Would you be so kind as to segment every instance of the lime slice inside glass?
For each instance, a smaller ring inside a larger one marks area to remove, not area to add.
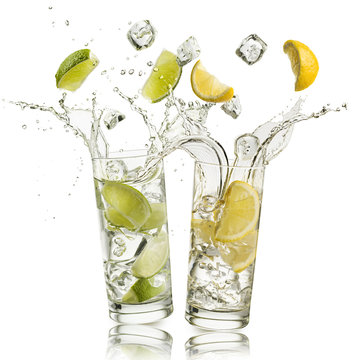
[[[90,73],[95,69],[99,62],[98,58],[88,49],[83,49],[74,52],[67,57],[61,64],[55,76],[56,80],[56,87],[64,89],[71,91],[76,91],[82,84]]]
[[[164,203],[150,203],[150,204],[152,211],[150,216],[144,224],[142,225],[141,230],[145,231],[158,228],[158,229],[162,227],[163,224],[167,222],[166,204]]]
[[[176,60],[176,55],[166,50],[163,50],[155,64],[152,72],[145,84],[142,90],[142,95],[153,103],[157,102],[163,99],[169,95],[170,91],[174,89],[178,83],[182,72],[182,68],[178,64]]]
[[[159,272],[165,265],[169,256],[169,245],[167,233],[163,230],[159,235],[151,239],[135,261],[132,267],[132,271],[133,275],[139,278],[149,278],[153,276]]]
[[[148,279],[138,279],[132,286],[128,292],[124,294],[122,298],[122,302],[127,303],[133,303],[131,304],[140,303],[146,301],[162,293],[165,289],[165,283],[164,283],[157,287],[154,287]]]
[[[124,226],[131,230],[140,228],[150,216],[151,212],[151,208],[149,203],[145,197],[137,190],[129,185],[112,182],[106,182],[102,190],[102,194],[105,200],[111,207],[106,211],[106,216],[108,216],[108,220],[117,226]]]

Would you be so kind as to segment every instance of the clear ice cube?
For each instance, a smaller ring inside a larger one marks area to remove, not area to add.
[[[128,170],[127,165],[121,160],[116,159],[112,159],[107,161],[105,167],[106,177],[108,180],[115,181],[120,181],[124,180],[127,176]]]
[[[253,64],[260,60],[266,50],[267,45],[259,36],[255,34],[251,34],[243,40],[239,47],[236,51],[236,54],[244,61],[249,65]]]
[[[120,112],[118,111],[110,111],[104,116],[103,121],[104,125],[106,126],[108,130],[114,129],[119,122],[125,119],[126,116]]]
[[[234,95],[232,99],[224,103],[221,107],[222,110],[228,115],[235,119],[238,118],[241,113],[242,109],[238,95]]]
[[[199,56],[201,51],[198,43],[195,37],[191,36],[179,46],[177,50],[177,61],[180,66],[183,66],[187,64]]]
[[[136,50],[142,50],[147,48],[151,46],[155,40],[156,34],[156,30],[150,22],[149,20],[141,20],[143,21],[136,22],[129,30],[127,34],[128,40]]]

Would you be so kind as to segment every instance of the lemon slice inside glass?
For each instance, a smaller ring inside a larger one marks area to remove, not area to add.
[[[131,270],[134,276],[141,278],[149,278],[160,272],[165,265],[168,259],[169,255],[169,246],[168,237],[166,232],[162,231],[159,235],[153,238],[149,241],[144,249],[135,261],[133,265]]]
[[[216,244],[223,260],[232,267],[234,271],[239,273],[244,270],[253,263],[256,257],[256,253],[258,233],[256,230],[254,230],[240,240],[235,242],[219,243]]]
[[[316,57],[309,47],[302,43],[298,41],[293,40],[289,40],[284,43],[283,50],[288,56],[290,60],[293,72],[296,78],[295,87],[295,91],[300,91],[305,89],[311,85],[314,82],[319,70],[319,66],[318,61]]]
[[[127,303],[133,303],[131,304],[140,303],[146,301],[162,293],[165,289],[165,283],[162,283],[159,287],[154,287],[149,279],[138,279],[132,286],[128,292],[124,294],[122,298],[122,302]]]
[[[124,226],[131,230],[140,228],[147,220],[150,216],[151,212],[151,208],[149,203],[143,194],[134,188],[128,185],[114,182],[106,182],[102,189],[102,194],[105,200],[111,207],[107,209],[106,214],[110,222],[117,226]]]
[[[182,68],[178,64],[176,60],[176,55],[166,50],[163,50],[156,62],[154,66],[153,70],[151,74],[144,85],[142,91],[142,95],[147,99],[154,103],[158,102],[168,96],[171,90],[174,90],[181,76]]]
[[[74,52],[67,57],[61,64],[55,76],[56,80],[56,87],[64,89],[71,91],[76,91],[82,84],[90,73],[95,69],[99,62],[98,58],[88,49],[83,49]]]
[[[205,101],[218,103],[219,102],[224,102],[228,101],[233,98],[234,92],[233,88],[220,82],[216,77],[208,72],[203,65],[199,59],[192,69],[191,78],[191,85],[194,92],[199,98]]]
[[[216,224],[215,241],[228,242],[238,241],[241,239],[254,229],[258,221],[260,209],[260,203],[257,191],[247,183],[240,181],[234,181],[229,186],[225,195],[225,204],[219,219]]]

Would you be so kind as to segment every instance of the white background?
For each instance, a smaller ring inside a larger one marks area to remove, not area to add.
[[[136,55],[124,36],[131,22],[150,18],[158,31],[158,37],[146,56],[153,61],[163,47],[173,52],[181,42],[191,35],[197,37],[202,49],[201,58],[206,67],[240,95],[243,111],[238,120],[233,120],[216,108],[208,121],[214,135],[229,147],[235,136],[250,131],[284,109],[298,94],[294,92],[294,79],[288,58],[282,51],[282,44],[289,39],[300,40],[312,49],[319,59],[320,69],[316,82],[302,93],[307,96],[307,111],[316,111],[329,101],[334,107],[348,101],[349,110],[297,125],[288,149],[269,165],[266,173],[260,234],[250,324],[240,331],[249,338],[251,359],[358,359],[360,355],[358,343],[360,317],[359,208],[359,86],[358,12],[355,1],[205,1],[127,1],[35,1],[3,0],[0,6],[1,59],[0,76],[1,122],[1,179],[0,304],[0,359],[104,359],[108,331],[114,324],[108,318],[90,159],[83,144],[48,116],[31,111],[23,111],[7,104],[8,99],[55,105],[61,94],[55,86],[54,74],[64,57],[88,43],[102,62],[79,91],[80,96],[90,95],[102,70],[129,68]],[[168,158],[168,196],[174,305],[175,310],[171,317],[154,325],[169,332],[173,336],[172,359],[185,359],[184,343],[192,336],[202,332],[187,324],[184,315],[192,178],[192,163],[183,153]],[[261,61],[250,67],[235,55],[235,50],[243,38],[255,32],[267,42],[269,48]],[[188,78],[191,68],[188,64],[177,91],[188,100],[195,100]],[[119,83],[121,89],[129,85]]]

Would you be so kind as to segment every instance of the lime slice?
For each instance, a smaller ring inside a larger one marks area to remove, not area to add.
[[[165,289],[165,283],[157,287],[152,286],[151,282],[147,279],[139,279],[134,283],[130,289],[122,298],[122,302],[135,304],[136,303],[140,303],[150,299],[162,293]]]
[[[152,229],[161,228],[164,223],[166,223],[167,219],[166,208],[166,204],[164,203],[150,203],[150,204],[152,211],[150,216],[146,222],[142,225],[141,230],[145,231],[148,230]]]
[[[61,64],[55,76],[56,80],[56,86],[59,88],[65,89],[70,91],[74,91],[78,89],[87,77],[95,68],[98,65],[99,61],[95,55],[91,53],[90,49],[83,49],[74,52],[67,57]]]
[[[153,276],[159,272],[165,265],[169,256],[169,246],[168,237],[166,232],[162,231],[158,236],[151,239],[148,243],[145,248],[138,257],[135,261],[132,267],[132,271],[133,275],[139,278],[149,278]]]
[[[149,203],[145,197],[137,190],[129,185],[112,182],[106,182],[102,190],[102,194],[105,200],[110,206],[106,213],[110,222],[114,221],[114,225],[120,226],[124,226],[131,230],[140,228],[144,224],[151,214],[151,208]]]
[[[132,223],[118,212],[117,210],[111,207],[109,207],[105,212],[105,218],[113,225],[117,227],[124,227],[130,230],[135,230],[136,228],[133,223]]]
[[[182,68],[178,64],[176,60],[176,55],[166,50],[163,50],[156,62],[152,72],[145,84],[142,90],[142,95],[153,103],[157,102],[169,95],[170,91],[174,90],[180,78],[182,72]]]

